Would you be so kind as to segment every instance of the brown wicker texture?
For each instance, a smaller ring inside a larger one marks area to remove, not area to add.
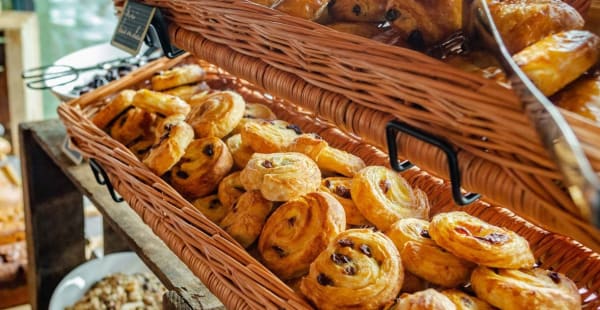
[[[68,103],[62,103],[57,111],[79,150],[88,158],[95,158],[107,172],[113,185],[129,204],[153,230],[190,268],[229,309],[302,309],[311,307],[251,256],[216,225],[208,220],[163,180],[151,172],[128,150],[92,124],[86,117],[105,102],[104,98],[112,96],[123,89],[140,86],[158,70],[169,68],[182,59],[168,61],[161,59],[132,74]],[[477,216],[491,223],[512,229],[528,239],[536,257],[544,268],[552,268],[571,277],[579,286],[587,308],[600,307],[596,294],[600,293],[600,256],[576,241],[544,230],[531,224],[506,209],[479,201],[465,208],[456,207],[452,201],[449,184],[414,167],[402,174],[409,182],[425,191],[429,196],[433,213],[460,209]],[[279,117],[298,125],[306,131],[318,133],[333,145],[362,157],[368,164],[385,165],[388,160],[385,153],[357,138],[349,136],[319,117],[290,102],[266,96],[261,90],[245,81],[236,78],[203,62],[213,84],[239,91],[249,101],[268,104]]]
[[[147,4],[161,7],[173,24],[172,40],[180,47],[266,89],[278,96],[300,104],[348,131],[380,147],[385,147],[384,128],[388,120],[395,119],[447,139],[460,151],[460,166],[466,190],[486,194],[488,200],[507,206],[519,214],[550,230],[566,234],[577,239],[596,250],[600,250],[600,232],[583,218],[560,182],[562,176],[542,146],[540,139],[526,116],[516,95],[492,81],[464,72],[417,52],[334,31],[322,25],[281,14],[273,10],[241,0],[143,0]],[[440,151],[402,136],[400,155],[439,177],[447,177],[447,164]],[[600,126],[568,111],[562,111],[578,136],[595,170],[600,172]],[[592,3],[584,0],[571,3],[583,13]]]

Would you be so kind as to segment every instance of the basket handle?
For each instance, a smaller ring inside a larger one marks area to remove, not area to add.
[[[119,203],[125,200],[117,194],[105,171],[98,163],[95,159],[91,158],[89,160],[89,164],[96,180],[98,184],[106,186],[112,198],[115,202]]]
[[[461,190],[461,179],[457,154],[449,143],[437,137],[424,132],[399,121],[390,121],[386,126],[386,138],[388,146],[388,151],[391,167],[395,170],[401,172],[410,168],[414,165],[408,160],[401,162],[398,161],[396,137],[399,132],[405,133],[439,148],[446,154],[448,161],[453,200],[457,205],[464,206],[470,204],[479,199],[482,195],[475,193],[468,193],[463,196]]]

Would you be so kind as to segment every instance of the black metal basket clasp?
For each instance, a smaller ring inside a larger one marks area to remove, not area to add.
[[[92,158],[89,159],[89,164],[96,180],[98,184],[106,186],[109,193],[114,201],[119,203],[125,200],[117,194],[111,182],[110,181],[108,176],[104,169],[100,166],[96,160]]]
[[[398,132],[405,133],[439,148],[446,154],[448,162],[451,182],[453,199],[457,205],[464,206],[470,204],[482,196],[476,193],[468,193],[463,196],[461,190],[461,177],[459,167],[457,154],[449,143],[437,137],[424,132],[399,121],[390,121],[386,126],[386,136],[391,167],[395,170],[401,172],[414,166],[410,161],[399,162],[398,160],[396,139]]]

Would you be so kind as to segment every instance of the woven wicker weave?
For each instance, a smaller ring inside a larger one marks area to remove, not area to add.
[[[157,71],[169,68],[183,59],[169,60],[161,59],[121,79],[68,103],[62,103],[58,110],[60,117],[77,146],[86,157],[96,159],[106,171],[115,187],[128,203],[153,230],[190,268],[229,309],[303,309],[311,307],[251,256],[216,225],[209,221],[162,179],[151,172],[128,150],[92,124],[86,117],[106,102],[104,98],[109,97],[126,88],[139,87]],[[586,307],[595,308],[600,306],[600,301],[595,294],[600,293],[600,256],[573,240],[548,232],[529,223],[505,209],[479,201],[467,207],[461,209],[494,224],[503,226],[515,231],[528,239],[536,257],[544,267],[565,273],[580,286]],[[292,103],[267,96],[258,88],[242,80],[236,78],[203,62],[212,83],[239,91],[248,101],[266,103],[281,118],[296,124],[306,131],[318,133],[333,145],[360,156],[369,164],[384,165],[388,160],[386,154],[361,140],[347,135],[319,117]],[[429,196],[433,213],[460,209],[453,205],[449,185],[421,170],[414,168],[402,173],[409,182],[425,191]]]

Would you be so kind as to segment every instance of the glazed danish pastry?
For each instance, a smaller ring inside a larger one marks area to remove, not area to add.
[[[600,70],[595,76],[583,77],[576,81],[560,92],[553,99],[554,103],[560,107],[578,114],[593,121],[600,122]]]
[[[600,38],[589,31],[572,30],[552,35],[545,38],[526,48],[513,56],[516,63],[544,95],[548,96],[552,95],[565,86],[576,79],[582,74],[589,69],[598,61],[600,53]]]
[[[205,75],[205,71],[199,66],[194,64],[190,64],[181,66],[162,72],[158,75],[152,77],[151,81],[152,89],[159,91],[177,87],[188,84],[196,83],[204,79]]]
[[[399,250],[403,265],[410,272],[432,283],[445,287],[454,287],[468,282],[471,272],[475,266],[473,263],[459,258],[439,247],[430,237],[428,231],[428,223],[423,220],[411,218],[406,218],[395,223],[385,232],[396,245]]]
[[[273,207],[273,202],[266,200],[259,191],[248,191],[240,196],[237,202],[222,220],[220,226],[245,248],[249,247],[259,236],[266,220]]]
[[[170,170],[183,156],[188,146],[192,142],[194,135],[193,130],[190,125],[181,120],[180,116],[175,115],[167,118],[163,121],[161,126],[157,130],[157,138],[143,162],[151,170],[156,174],[160,176]]]
[[[218,196],[221,203],[228,208],[230,208],[236,203],[239,198],[245,191],[239,177],[240,173],[239,171],[230,174],[223,179],[219,184],[218,189]]]
[[[300,287],[303,294],[321,309],[379,309],[394,299],[399,292],[403,281],[404,273],[397,249],[391,240],[383,234],[369,229],[351,229],[340,233],[328,247],[318,255],[314,262],[310,265],[309,274],[302,279]]]
[[[114,139],[126,145],[131,143],[149,132],[155,119],[155,116],[139,108],[132,108],[127,111],[118,118],[117,119],[110,128],[109,133]]]
[[[214,191],[222,180],[229,172],[233,165],[233,160],[225,143],[216,137],[211,137],[193,141],[188,147],[180,161],[171,169],[171,183],[175,189],[183,195],[192,199],[204,196]]]
[[[467,294],[459,290],[455,289],[450,289],[440,292],[444,295],[450,299],[455,305],[457,310],[491,310],[494,308],[486,302],[476,297]]]
[[[559,32],[574,29],[581,29],[584,25],[584,20],[580,14],[575,9],[565,2],[558,0],[490,0],[488,5],[496,26],[501,35],[506,47],[511,54],[516,53],[547,36]]]
[[[258,242],[258,249],[265,265],[284,281],[305,275],[308,271],[310,263],[319,255],[336,236],[346,228],[346,221],[343,207],[335,198],[325,192],[313,192],[294,199],[285,203],[275,210],[264,226]]]
[[[450,299],[432,288],[412,294],[402,294],[395,304],[390,310],[452,310],[457,308]]]
[[[91,120],[99,128],[104,129],[114,120],[118,117],[129,108],[132,106],[134,95],[135,97],[136,91],[127,89],[122,91],[113,98],[110,103],[106,105],[95,114]]]
[[[489,224],[464,212],[451,212],[447,213],[441,213],[434,216],[429,226],[429,233],[432,239],[440,246],[457,256],[478,264],[491,267],[516,269],[523,268],[533,268],[535,261],[527,240],[512,231]]]
[[[169,95],[159,92],[152,91],[147,89],[142,89],[137,91],[133,99],[133,105],[146,111],[152,113],[156,113],[162,116],[170,116],[179,114],[186,115],[190,112],[190,106],[184,101],[178,97]]]
[[[194,96],[200,94],[207,94],[210,89],[206,83],[200,83],[195,85],[186,85],[177,87],[163,92],[163,93],[174,96],[178,97],[183,100],[189,103],[190,99]]]
[[[218,225],[225,216],[232,208],[223,205],[216,195],[210,195],[205,197],[197,199],[192,202],[192,205],[197,209],[210,220]]]
[[[351,194],[356,205],[360,212],[372,223],[380,230],[385,230],[395,222],[400,219],[409,217],[424,218],[428,218],[429,210],[429,204],[425,193],[418,189],[413,189],[406,180],[393,171],[382,166],[370,166],[363,169],[354,176],[352,183]]]
[[[273,5],[273,8],[284,13],[301,18],[309,20],[317,20],[326,12],[328,4],[330,0],[281,0]]]
[[[331,17],[338,21],[370,22],[380,22],[385,21],[385,17],[387,0],[338,0],[330,2],[329,13]]]
[[[241,134],[235,134],[227,139],[226,142],[235,163],[236,167],[241,169],[245,167],[250,159],[254,151],[251,147],[243,143],[242,139]]]
[[[581,309],[581,297],[576,286],[572,281],[562,274],[551,271],[541,269],[515,270],[493,269],[481,266],[474,270],[471,278],[472,286],[478,297],[483,299],[493,305],[502,309]]]
[[[311,192],[315,191],[320,187],[321,177],[320,171],[315,163],[311,159],[300,153],[280,153],[266,154],[254,153],[246,167],[240,172],[240,180],[246,190],[259,190],[267,200],[274,201],[287,201],[295,197]]]
[[[357,208],[352,198],[350,190],[351,189],[352,179],[339,177],[331,177],[322,180],[320,190],[330,194],[340,202],[344,209],[346,216],[346,221],[348,225],[360,226],[371,225]]]
[[[315,134],[302,134],[294,139],[287,149],[290,152],[296,152],[305,154],[315,161],[319,167],[324,173],[331,172],[349,177],[353,177],[358,172],[365,167],[364,161],[360,158],[354,155],[338,149],[329,146],[328,143],[319,136]]]
[[[251,146],[254,151],[261,153],[273,153],[285,151],[298,135],[302,133],[300,129],[296,126],[280,120],[258,120],[253,122],[246,122],[240,131],[242,141],[246,142]]]
[[[239,123],[243,116],[245,106],[245,102],[241,95],[232,91],[223,91],[210,94],[204,97],[201,103],[193,105],[192,111],[188,116],[187,121],[193,127],[197,137],[213,137],[222,138],[229,134]],[[195,99],[192,96],[192,101]]]

